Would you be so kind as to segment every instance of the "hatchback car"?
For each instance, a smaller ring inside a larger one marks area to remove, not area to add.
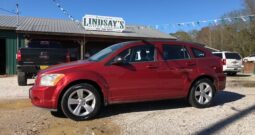
[[[39,72],[34,85],[30,90],[30,96],[32,103],[36,106],[50,109],[56,113],[62,112],[68,117],[74,120],[85,120],[95,117],[99,112],[102,106],[112,104],[136,102],[181,98],[187,98],[190,104],[195,107],[202,108],[210,106],[213,100],[214,95],[219,91],[225,89],[226,78],[222,70],[221,59],[212,55],[212,53],[199,44],[174,41],[131,41],[129,42],[119,43],[106,48],[91,57],[87,60],[54,66]]]
[[[224,51],[222,52],[213,52],[214,55],[220,57],[222,60],[223,65],[223,69],[224,73],[227,73],[229,75],[236,75],[237,73],[242,71],[243,66],[242,62],[242,58],[240,54],[235,52],[230,52]]]

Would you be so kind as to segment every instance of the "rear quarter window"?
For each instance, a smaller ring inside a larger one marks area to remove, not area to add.
[[[193,48],[191,48],[192,51],[194,56],[196,57],[194,58],[202,58],[206,56],[205,52],[199,49]]]
[[[235,59],[240,60],[241,58],[239,54],[237,53],[225,53],[226,58],[229,59]]]
[[[219,57],[219,58],[223,58],[223,57],[222,53],[213,53],[213,55]]]

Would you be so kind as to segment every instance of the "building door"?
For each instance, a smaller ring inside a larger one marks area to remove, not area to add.
[[[0,37],[0,75],[6,74],[6,46],[5,39],[1,39]]]

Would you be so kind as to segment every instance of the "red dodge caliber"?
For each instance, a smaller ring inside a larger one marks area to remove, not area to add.
[[[91,57],[87,60],[74,62],[55,66],[39,72],[34,85],[30,90],[30,96],[32,103],[36,106],[51,109],[52,113],[61,113],[74,120],[84,120],[92,118],[96,116],[100,110],[101,106],[110,104],[147,101],[180,98],[187,98],[190,104],[195,107],[202,108],[210,106],[216,93],[225,88],[226,78],[222,70],[221,59],[215,56],[200,44],[175,41],[131,41],[129,42],[119,43],[106,48]]]

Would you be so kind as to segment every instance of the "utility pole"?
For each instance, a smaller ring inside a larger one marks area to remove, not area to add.
[[[16,13],[17,21],[16,24],[17,22],[16,27],[17,29],[19,26],[19,4],[18,0],[17,0],[16,5]],[[17,51],[19,48],[19,34],[17,33],[16,32],[17,36]]]

